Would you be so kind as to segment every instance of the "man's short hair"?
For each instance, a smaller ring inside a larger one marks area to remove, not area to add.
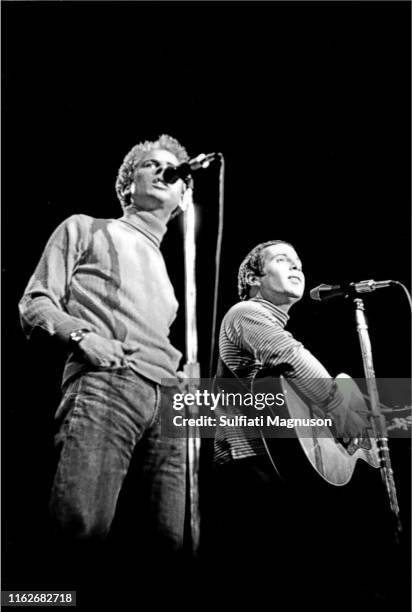
[[[189,159],[186,149],[174,138],[165,134],[161,134],[156,141],[147,141],[137,144],[127,153],[119,170],[115,186],[117,196],[124,211],[131,204],[130,199],[130,188],[133,181],[135,169],[145,153],[152,150],[164,150],[168,151],[174,155],[180,163]]]
[[[264,259],[262,253],[265,248],[277,244],[287,244],[293,246],[289,243],[283,240],[273,240],[258,244],[252,249],[244,259],[239,267],[238,276],[238,292],[240,300],[247,300],[249,297],[249,292],[251,286],[247,279],[252,275],[255,276],[262,276],[263,274]]]

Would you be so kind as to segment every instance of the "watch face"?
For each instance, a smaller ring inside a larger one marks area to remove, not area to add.
[[[75,342],[80,342],[86,334],[88,332],[84,330],[76,330],[70,334],[71,339]]]

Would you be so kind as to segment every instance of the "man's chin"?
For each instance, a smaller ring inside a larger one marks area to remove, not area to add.
[[[289,297],[291,301],[291,303],[295,303],[302,299],[303,295],[303,292],[299,291],[300,292],[291,292],[289,293]]]

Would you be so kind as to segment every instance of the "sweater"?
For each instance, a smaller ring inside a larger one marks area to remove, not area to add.
[[[129,366],[136,372],[157,383],[174,377],[182,354],[172,346],[169,339],[170,327],[176,316],[178,305],[159,247],[167,225],[149,212],[140,212],[134,215],[125,215],[118,219],[98,219],[82,214],[73,215],[60,224],[50,238],[19,304],[22,327],[28,338],[36,329],[67,342],[72,331],[82,328],[92,331],[106,338],[121,341],[127,350]],[[68,357],[63,374],[63,383],[79,372],[89,368],[73,351]]]

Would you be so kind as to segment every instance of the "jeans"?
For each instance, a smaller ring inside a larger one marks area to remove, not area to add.
[[[103,542],[108,535],[114,519],[120,492],[134,455],[139,451],[138,476],[135,480],[137,502],[144,511],[139,517],[141,532],[147,539],[148,534],[165,550],[176,552],[182,549],[185,517],[186,440],[161,437],[160,418],[162,406],[167,404],[176,388],[160,386],[124,367],[110,370],[92,370],[68,382],[63,391],[63,397],[56,414],[58,430],[55,440],[59,458],[51,494],[50,507],[54,527],[58,534],[73,541]]]

